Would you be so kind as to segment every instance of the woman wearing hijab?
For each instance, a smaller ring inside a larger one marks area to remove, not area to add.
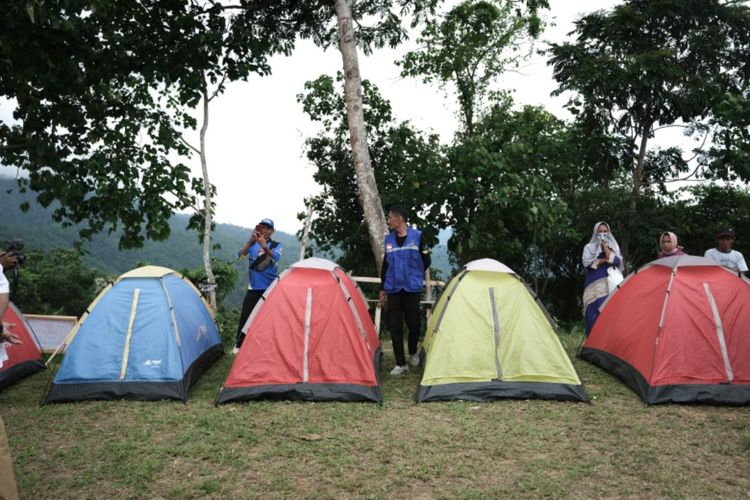
[[[615,268],[622,271],[623,267],[622,255],[618,244],[611,232],[608,223],[601,221],[594,225],[592,237],[588,244],[583,248],[582,262],[585,269],[583,303],[583,309],[586,319],[586,335],[588,336],[599,314],[599,308],[609,294],[608,275],[609,268]]]
[[[659,243],[660,249],[657,255],[657,258],[661,258],[682,255],[684,256],[683,247],[678,245],[678,240],[676,234],[672,232],[665,232],[660,235]]]

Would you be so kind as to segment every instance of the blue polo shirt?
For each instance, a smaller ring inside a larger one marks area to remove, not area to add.
[[[256,260],[264,255],[265,253],[260,244],[256,242],[248,248],[248,252],[249,284],[248,289],[265,290],[278,276],[278,263],[281,257],[283,247],[282,243],[269,241],[267,244],[269,246],[274,244],[271,252],[273,263],[261,271],[257,271],[250,268]]]

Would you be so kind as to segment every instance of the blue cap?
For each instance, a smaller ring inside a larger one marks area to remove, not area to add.
[[[259,224],[265,225],[271,228],[272,229],[274,229],[274,223],[271,219],[265,218],[266,219],[262,219]]]

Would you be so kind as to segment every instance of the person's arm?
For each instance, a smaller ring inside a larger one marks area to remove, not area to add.
[[[0,321],[0,342],[8,342],[12,344],[20,344],[22,343],[19,337],[10,330],[16,325]],[[9,301],[9,293],[0,293],[0,318],[4,315],[8,307]]]
[[[748,267],[745,260],[743,255],[741,252],[737,252],[738,256],[738,261],[737,263],[738,267],[738,271],[744,275],[748,271]]]
[[[386,273],[388,266],[388,262],[385,256],[381,268],[380,281],[380,285],[379,300],[381,304],[385,302],[387,297],[384,289],[384,285]]]
[[[270,250],[270,254],[273,261],[277,263],[280,261],[283,249],[283,244],[279,242],[275,242],[277,243]]]
[[[9,305],[9,284],[3,273],[5,265],[11,266],[11,267],[15,265],[15,256],[13,255],[4,254],[0,256],[0,342],[8,342],[12,344],[21,344],[21,339],[9,330],[15,325],[4,323],[1,321],[5,314]]]
[[[240,249],[237,253],[237,258],[247,257],[249,248],[257,241],[257,234],[254,230],[250,238]]]
[[[9,293],[5,292],[6,293],[0,293],[0,318],[1,320],[4,316],[7,310],[9,303]]]

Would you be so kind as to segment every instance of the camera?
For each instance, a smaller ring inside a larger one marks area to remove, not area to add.
[[[12,252],[15,254],[18,267],[22,266],[25,262],[26,256],[22,252],[25,245],[24,240],[12,240],[6,243],[5,252]]]

